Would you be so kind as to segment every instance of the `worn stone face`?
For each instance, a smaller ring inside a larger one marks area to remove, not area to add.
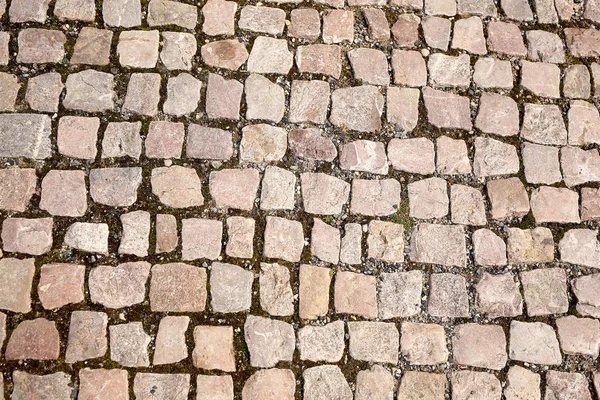
[[[108,308],[114,308],[116,309],[131,306],[145,301],[146,283],[150,273],[150,264],[146,262],[132,262],[120,264],[116,267],[106,266],[97,266],[90,271],[88,283],[91,301],[94,303],[99,303]]]
[[[170,207],[177,208],[196,207],[204,204],[204,199],[202,195],[201,181],[195,169],[178,166],[173,166],[169,167],[161,167],[153,169],[151,179],[152,191],[159,199],[164,204]]]
[[[27,259],[21,260],[13,258],[4,258],[0,260],[0,277],[5,284],[0,287],[0,309],[16,312],[27,313],[31,310],[31,292],[33,280],[35,272],[34,259]]]
[[[80,32],[75,43],[73,53],[70,59],[70,64],[101,65],[109,65],[112,37],[113,39],[113,32],[109,30],[93,28],[94,27],[83,27]]]
[[[353,396],[352,391],[346,379],[338,366],[334,365],[323,365],[309,368],[303,371],[304,389],[304,398],[314,400],[324,398],[333,398],[337,397],[340,400],[352,400]]]
[[[221,221],[201,218],[188,218],[182,220],[182,258],[185,260],[191,260],[203,258],[214,260],[218,258],[221,253],[222,245],[223,225]]]
[[[330,118],[330,122],[341,128],[363,132],[378,132],[381,128],[381,117],[383,110],[384,100],[377,87],[366,85],[357,87],[340,89],[335,90],[332,94],[332,105]]]
[[[489,51],[498,53],[502,55],[515,56],[527,56],[527,49],[524,44],[519,27],[517,25],[510,23],[497,21],[493,21],[488,24],[488,30],[487,43]]]
[[[469,323],[455,327],[452,342],[454,361],[458,364],[490,369],[497,370],[503,369],[507,362],[506,345],[506,340],[504,332],[501,326],[497,325],[484,325]]]
[[[376,40],[390,40],[390,32],[389,23],[386,16],[384,11],[376,8],[363,8],[362,12],[365,19],[367,23],[368,29],[368,33],[371,39]]]
[[[161,35],[164,43],[160,54],[160,59],[167,69],[172,70],[191,70],[193,58],[197,50],[197,42],[194,36],[190,33],[170,32],[162,32]],[[167,3],[167,1],[155,0],[155,3]],[[172,4],[182,4],[178,3],[172,2]]]
[[[137,160],[140,156],[142,151],[141,126],[141,122],[110,122],[107,126],[104,132],[104,137],[102,141],[102,158],[125,157],[130,157]]]
[[[446,338],[442,325],[405,322],[402,325],[401,346],[402,356],[412,365],[434,365],[446,362],[448,358],[449,352],[446,345]]]
[[[127,371],[118,369],[96,369],[82,368],[79,373],[79,381],[80,383],[78,397],[83,400],[98,400],[102,398],[110,398],[116,400],[128,400],[128,375]]]
[[[35,28],[28,28],[20,31],[18,35],[18,53],[16,58],[18,63],[33,64],[59,63],[63,60],[64,54],[64,47],[66,39],[64,34],[60,31]]]
[[[374,220],[369,223],[368,231],[369,233],[367,241],[368,251],[368,256],[374,259],[389,262],[404,262],[404,225],[383,221]]]
[[[206,303],[207,293],[207,276],[206,269],[181,263],[168,263],[168,264],[153,265],[150,286],[149,298],[152,311],[185,312],[197,312],[204,311]]]
[[[398,360],[399,342],[399,333],[394,323],[374,322],[358,322],[354,321],[347,323],[350,338],[349,345],[349,354],[353,359],[372,362],[396,364]]]
[[[25,100],[32,110],[46,112],[58,112],[59,99],[64,87],[60,74],[53,72],[50,72],[30,78],[27,85],[27,90],[25,94]],[[14,101],[20,86],[14,76],[6,74],[2,74],[0,79],[3,85],[6,89],[6,98],[3,99],[2,103],[7,102],[11,104],[2,104],[3,111],[14,111]]]
[[[148,5],[148,12],[147,21],[150,26],[155,26],[176,25],[188,29],[192,29],[196,28],[198,15],[197,8],[192,5],[166,0],[152,0]]]
[[[190,385],[190,374],[166,374],[144,373],[137,373],[134,379],[133,391],[136,399],[145,400],[151,400],[156,397],[163,398],[170,397],[174,400],[185,400],[188,396]]]
[[[186,73],[182,73],[176,76],[170,77],[167,83],[167,99],[163,105],[163,111],[167,114],[178,116],[186,115],[195,112],[200,101],[202,84],[201,81]]]
[[[586,376],[580,373],[572,373],[549,370],[546,376],[546,397],[550,399],[570,398],[591,399],[591,394],[589,390],[589,384]]]
[[[510,367],[507,376],[508,385],[505,389],[504,394],[507,400],[515,400],[523,398],[523,396],[528,396],[525,398],[541,398],[540,383],[541,380],[539,374],[533,372],[517,365]]]
[[[267,368],[274,367],[279,361],[291,361],[295,346],[295,337],[293,327],[289,324],[282,321],[249,315],[244,325],[244,338],[250,354],[250,364],[255,367]]]
[[[519,172],[520,164],[516,148],[512,145],[491,138],[477,137],[475,140],[475,154],[473,164],[473,171],[476,176],[484,177],[515,174]],[[491,182],[495,182],[495,181],[488,182],[488,188]],[[513,181],[506,180],[508,183]]]
[[[70,364],[80,361],[101,357],[105,355],[108,349],[108,345],[106,332],[107,332],[108,317],[105,313],[90,311],[74,311],[71,315],[69,330],[68,343],[65,357],[65,361]]]
[[[439,374],[416,371],[405,371],[400,383],[398,390],[398,397],[413,400],[430,397],[433,400],[442,400],[445,396],[445,390],[447,382],[447,377],[443,374]]]
[[[341,73],[342,64],[341,57],[341,49],[338,45],[317,44],[312,45],[299,46],[296,51],[296,62],[298,69],[301,73],[309,73],[326,75],[338,79]]]
[[[329,293],[332,274],[330,269],[327,268],[303,264],[300,266],[299,279],[299,316],[303,319],[316,319],[327,314],[329,307]]]
[[[38,289],[38,295],[42,304],[45,309],[56,309],[68,304],[72,304],[79,303],[84,301],[84,292],[85,266],[76,264],[57,263],[55,264],[46,264],[41,267],[40,278]]]
[[[238,4],[232,1],[212,0],[207,2],[202,8],[202,12],[204,19],[202,26],[202,31],[209,36],[228,35],[234,35],[234,19]]]
[[[251,210],[254,206],[260,181],[259,170],[249,168],[247,169],[228,169],[211,172],[209,183],[210,193],[217,207],[227,209],[231,208],[245,210]]]
[[[377,316],[377,307],[376,278],[372,276],[343,271],[339,271],[336,275],[334,290],[335,292],[334,301],[335,311],[338,313],[354,314],[369,319],[375,319]]]
[[[464,96],[460,96],[427,87],[424,87],[422,91],[429,122],[433,125],[440,128],[471,130],[472,124],[470,114],[470,104],[468,98]]]
[[[260,164],[279,161],[283,158],[287,149],[287,131],[283,128],[273,126],[265,124],[259,124],[255,125],[247,125],[242,130],[242,139],[240,143],[240,161]]]
[[[485,225],[487,221],[486,217],[485,206],[482,193],[478,190],[469,186],[456,184],[452,185],[450,194],[452,222],[457,224],[472,225]]]
[[[268,258],[278,258],[290,262],[299,262],[304,246],[304,234],[301,222],[285,219],[286,218],[268,216],[266,219],[266,227],[264,233],[264,246],[263,255]]]
[[[121,206],[129,206],[135,203],[137,199],[137,192],[142,180],[142,169],[138,167],[130,167],[128,168],[108,168],[92,169],[89,174],[90,186],[90,194],[93,200],[98,203],[114,207]]]
[[[115,106],[116,95],[114,91],[114,75],[108,73],[91,70],[85,70],[80,72],[71,74],[67,77],[66,84],[66,94],[63,100],[63,106],[67,109],[78,110],[86,112],[101,112],[113,110]]]
[[[191,158],[214,160],[226,160],[232,158],[233,152],[232,133],[221,129],[206,127],[194,124],[189,124],[186,145],[186,157]]]
[[[151,340],[150,336],[145,332],[141,322],[131,322],[117,325],[112,325],[109,327],[110,337],[110,355],[111,359],[125,367],[149,367],[148,346]]]
[[[93,253],[108,254],[108,243],[109,229],[107,224],[103,223],[91,223],[75,222],[68,228],[64,238],[64,245],[81,251]]]
[[[436,273],[431,275],[430,280],[430,291],[427,306],[427,311],[430,315],[434,316],[454,318],[465,317],[469,317],[469,304],[465,278],[461,275],[449,273]]]
[[[432,264],[439,264],[443,265],[465,267],[466,265],[466,245],[463,226],[457,225],[442,225],[436,224],[422,223],[417,225],[416,229],[412,232],[411,243],[410,257],[413,262]]]
[[[370,180],[354,179],[352,183],[352,197],[350,207],[352,213],[375,216],[386,216],[395,213],[400,203],[400,194],[401,188],[399,183],[394,179]]]
[[[243,258],[252,258],[253,254],[253,249],[255,229],[255,220],[251,218],[235,216],[227,218],[227,223],[228,241],[226,247],[226,254],[232,257]]]
[[[537,223],[551,222],[566,223],[576,223],[580,222],[579,211],[579,196],[577,192],[564,188],[540,187],[532,192],[531,199],[531,209]]]
[[[197,375],[197,387],[202,389],[197,392],[196,399],[199,400],[229,400],[233,399],[234,395],[233,381],[230,375]]]
[[[235,265],[225,263],[215,262],[212,263],[210,279],[211,295],[211,306],[215,312],[230,313],[245,311],[249,310],[251,305],[252,289],[252,285],[255,277],[253,273]]]
[[[40,255],[48,252],[52,248],[53,240],[52,236],[53,226],[53,218],[17,218],[9,217],[4,220],[2,226],[2,232],[1,236],[3,245],[3,251],[8,252],[22,253],[33,255]]]
[[[293,80],[291,84],[289,122],[313,122],[319,124],[323,124],[326,122],[330,96],[330,88],[328,82],[316,81]]]
[[[290,273],[287,267],[276,263],[272,264],[262,263],[259,277],[260,297],[260,304],[262,309],[271,315],[278,316],[287,316],[294,314],[294,296],[292,291],[292,287],[290,283]]]
[[[50,170],[42,180],[42,192],[39,207],[44,210],[48,211],[51,215],[78,217],[85,215],[87,208],[87,190],[85,180],[85,172],[72,170]]]
[[[385,273],[381,274],[381,279],[378,283],[378,304],[379,318],[384,319],[388,319],[400,317],[408,317],[417,314],[421,308],[422,280],[422,272],[415,270],[405,272],[401,272]]]
[[[510,136],[517,135],[519,131],[519,111],[516,102],[509,97],[493,93],[483,93],[480,100],[480,104],[477,116],[475,122],[475,126],[484,132],[504,136]]]
[[[237,70],[247,61],[249,54],[245,45],[237,39],[227,39],[208,43],[201,47],[201,53],[203,61],[210,66],[228,69],[231,70]]]
[[[447,184],[444,179],[433,177],[408,184],[409,206],[409,213],[411,217],[416,218],[424,219],[441,218],[448,214],[449,210],[449,199],[447,191]]]
[[[34,193],[35,193],[37,181],[35,169],[25,168],[5,168],[0,170],[0,209],[10,211],[15,211],[22,212],[26,210]]]
[[[272,82],[268,79],[258,74],[252,74],[245,80],[245,98],[247,107],[246,116],[249,119],[258,119],[268,120],[276,123],[282,120],[285,110],[285,96],[284,89],[280,86]]]
[[[306,39],[312,41],[316,40],[319,37],[321,29],[321,23],[319,14],[317,10],[308,8],[293,9],[290,14],[291,15],[290,22],[288,29],[288,36]]]
[[[567,283],[565,271],[559,268],[549,268],[520,272],[520,278],[522,283],[527,313],[530,316],[558,314],[567,312],[569,303],[567,292]]]
[[[15,400],[24,400],[34,398],[40,398],[47,397],[63,400],[70,399],[73,389],[73,384],[69,375],[62,372],[57,372],[52,374],[42,375],[35,375],[20,371],[14,371],[12,377],[14,386],[11,398]]]
[[[194,367],[210,370],[219,370],[229,372],[233,372],[236,370],[233,343],[233,328],[230,326],[209,326],[196,326],[194,330],[194,340],[195,346],[192,355]]]
[[[275,369],[260,370],[255,373],[248,379],[244,385],[242,392],[243,399],[254,400],[294,400],[296,382],[293,372],[287,369]]]
[[[571,286],[574,294],[577,299],[577,311],[581,313],[582,315],[596,317],[600,314],[600,303],[597,298],[596,292],[600,286],[600,274],[592,274],[590,275],[583,276],[573,279],[571,282]]]
[[[524,216],[529,212],[530,206],[529,198],[524,185],[518,178],[508,178],[491,181],[486,184],[488,197],[491,204],[491,215],[493,219],[501,220],[509,218],[520,217]]]
[[[127,28],[131,28],[142,24],[141,2],[137,0],[129,1],[131,0],[107,0],[102,3],[102,15],[106,25],[111,26]]]
[[[552,146],[546,146],[530,143],[524,143],[521,149],[521,156],[522,154],[525,177],[528,183],[549,184],[560,182],[562,178],[559,161],[559,149]]]
[[[501,400],[502,390],[500,382],[493,374],[482,372],[478,372],[465,370],[452,372],[451,376],[452,398],[459,400],[466,400],[470,398],[477,398],[495,400]]]
[[[64,156],[81,159],[94,160],[97,153],[97,143],[98,131],[100,126],[100,122],[99,118],[91,117],[66,116],[59,119],[57,142],[59,152]]]
[[[265,33],[273,35],[277,35],[283,33],[286,15],[285,11],[277,8],[269,7],[260,7],[249,5],[242,8],[238,25],[242,29],[257,33]]]
[[[549,262],[553,261],[554,257],[554,242],[552,233],[548,228],[542,227],[524,230],[517,228],[508,228],[508,237],[507,246],[509,263],[526,263]]]
[[[298,348],[301,360],[308,360],[316,362],[324,362],[337,363],[342,358],[345,346],[344,337],[345,330],[343,321],[335,321],[323,326],[318,326],[306,325],[298,330]]]
[[[20,323],[14,330],[9,338],[5,352],[5,356],[6,360],[54,360],[58,359],[60,350],[60,340],[58,331],[55,322],[42,318],[38,318],[33,320],[26,320]]]
[[[362,260],[362,225],[355,223],[349,223],[344,225],[344,233],[341,239],[340,250],[340,261],[347,264],[353,265],[360,264]]]
[[[0,114],[0,156],[11,158],[23,157],[37,159],[45,159],[50,157],[52,153],[50,140],[51,126],[50,117],[46,115],[34,114],[6,114]]]
[[[348,201],[350,193],[350,184],[338,178],[322,173],[312,173],[309,172],[300,174],[303,204],[306,212],[314,214],[339,214]]]
[[[518,281],[514,275],[509,273],[497,275],[493,275],[485,272],[475,287],[476,292],[475,303],[477,310],[486,314],[489,318],[504,317],[515,317],[522,314],[523,302]]]
[[[600,348],[600,321],[590,318],[579,318],[572,316],[561,317],[556,320],[557,327],[557,331],[562,351],[567,354],[584,355],[591,356],[596,358]]]
[[[320,219],[314,217],[313,221],[313,225],[311,233],[311,254],[323,261],[330,263],[335,264],[339,261],[340,247],[340,231],[336,228],[331,226]]]
[[[266,74],[270,73],[286,75],[293,65],[293,55],[288,49],[288,45],[286,40],[260,36],[255,39],[248,61],[247,67],[249,72],[261,73]]]
[[[161,319],[156,338],[155,350],[153,360],[153,365],[158,365],[176,363],[188,357],[188,350],[185,336],[190,320],[189,316],[166,316]]]
[[[525,110],[522,128],[520,134],[522,138],[535,143],[551,145],[567,145],[567,131],[559,107],[554,105],[525,104]]]
[[[419,38],[419,25],[421,21],[417,15],[413,14],[400,14],[396,22],[392,27],[391,30],[393,36],[394,44],[399,47],[414,47]]]
[[[557,338],[555,333],[551,326],[540,322],[528,322],[512,321],[510,328],[509,359],[536,364],[551,365],[557,365],[561,363],[562,359]]]

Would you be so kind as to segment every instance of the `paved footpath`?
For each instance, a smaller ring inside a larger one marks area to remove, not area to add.
[[[263,2],[240,0],[0,0],[0,400],[542,400],[597,400],[600,389],[600,243],[597,238],[600,215],[600,0],[388,0],[267,0]]]

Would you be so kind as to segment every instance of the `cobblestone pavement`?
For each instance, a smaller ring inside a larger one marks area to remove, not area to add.
[[[0,398],[19,400],[193,400],[443,400],[555,400],[592,400],[600,388],[600,241],[600,153],[600,0],[389,0],[283,0],[251,1],[85,0],[0,0],[0,388]]]

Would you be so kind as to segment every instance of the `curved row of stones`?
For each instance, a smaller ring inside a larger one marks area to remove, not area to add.
[[[268,1],[269,5],[219,0],[195,2],[116,0],[0,0],[0,210],[2,251],[0,258],[0,395],[16,399],[142,399],[251,400],[532,399],[592,400],[600,388],[597,360],[600,349],[600,254],[596,222],[600,216],[600,115],[596,105],[600,90],[600,0],[363,0]]]

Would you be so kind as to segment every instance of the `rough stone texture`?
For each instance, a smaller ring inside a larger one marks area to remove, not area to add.
[[[240,258],[253,258],[253,249],[255,229],[255,219],[235,216],[234,216],[227,218],[227,224],[228,240],[225,251],[228,256]]]
[[[493,21],[488,24],[488,31],[487,42],[488,48],[491,52],[495,52],[501,55],[516,56],[527,56],[527,48],[526,48],[518,25],[510,23],[497,21]]]
[[[37,178],[35,169],[29,168],[14,168],[0,168],[0,209],[8,211],[13,211],[22,212],[26,210],[36,189]]]
[[[56,309],[68,304],[76,304],[84,301],[85,265],[61,263],[55,263],[53,264],[46,264],[41,267],[39,284],[38,285],[38,294],[40,301],[45,309]]]
[[[522,314],[523,306],[523,300],[521,295],[519,282],[514,275],[509,273],[494,275],[484,272],[481,278],[475,287],[476,292],[475,303],[476,309],[480,312],[485,313],[489,318],[506,317],[515,317]]]
[[[294,400],[296,382],[293,371],[286,369],[275,369],[261,370],[254,373],[246,382],[242,391],[242,398],[249,400]]]
[[[53,241],[52,235],[53,227],[53,218],[17,218],[9,217],[4,220],[2,224],[2,232],[1,237],[4,251],[34,255],[40,255],[49,252],[52,247]]]
[[[405,371],[400,383],[398,390],[398,398],[413,400],[423,399],[427,398],[433,400],[441,400],[445,398],[445,394],[447,382],[447,377],[443,374],[439,374],[416,371]]]
[[[141,303],[145,300],[146,289],[146,285],[150,272],[150,264],[146,262],[133,262],[120,264],[115,267],[107,266],[99,266],[95,267],[90,271],[88,280],[90,296],[92,302],[102,304],[104,307],[117,309],[130,306]]]
[[[562,351],[567,354],[582,355],[591,356],[595,358],[598,356],[600,344],[600,323],[598,320],[589,318],[578,318],[574,316],[567,316],[556,319],[557,331]]]
[[[65,358],[65,362],[71,364],[80,361],[101,357],[105,355],[108,349],[107,333],[108,318],[107,314],[101,312],[87,311],[74,311],[71,315],[69,328],[68,343]]]
[[[189,316],[166,316],[161,319],[158,329],[155,345],[155,350],[153,358],[153,365],[159,365],[176,363],[188,357],[188,350],[185,336],[190,320]]]
[[[444,363],[448,360],[449,352],[447,348],[444,329],[441,325],[406,322],[403,322],[401,330],[401,351],[404,358],[412,365],[434,365]]]
[[[350,213],[374,216],[387,216],[395,213],[399,206],[401,199],[401,186],[397,180],[393,179],[367,180],[365,179],[353,179],[352,184],[352,195],[350,209]]]
[[[113,75],[108,73],[91,70],[85,70],[80,72],[71,74],[67,77],[66,84],[66,94],[63,100],[63,106],[67,109],[78,110],[86,112],[101,112],[113,110],[115,106],[115,101],[116,95],[113,89],[115,85]]]
[[[406,272],[402,272],[382,273],[381,279],[378,283],[378,302],[379,318],[384,319],[413,316],[419,312],[421,308],[421,300],[423,275],[418,269]]]
[[[334,305],[336,313],[354,314],[369,319],[375,319],[378,313],[377,308],[377,285],[376,278],[372,276],[344,271],[339,271],[336,275],[334,290],[335,294],[334,299]]]
[[[8,341],[5,352],[5,356],[6,360],[54,360],[58,359],[60,350],[60,342],[59,333],[56,327],[56,322],[43,318],[35,318],[37,319],[21,321],[13,331]]]
[[[91,170],[89,174],[90,188],[90,195],[95,202],[114,207],[119,206],[123,207],[130,206],[136,202],[138,189],[142,181],[142,169],[137,167],[131,167],[127,168],[101,168]]]
[[[557,365],[561,363],[562,359],[557,338],[555,333],[551,326],[541,322],[528,322],[512,321],[510,327],[509,358],[513,360],[536,364],[551,365]]]
[[[276,263],[272,264],[262,263],[259,277],[260,297],[260,304],[262,309],[271,315],[278,316],[288,316],[294,314],[294,297],[290,281],[290,272],[288,268],[282,265]]]
[[[197,388],[201,388],[203,390],[198,391],[196,397],[197,400],[231,400],[234,396],[234,392],[233,381],[230,375],[197,375]]]
[[[546,388],[545,399],[553,400],[556,399],[574,399],[591,400],[592,398],[589,388],[589,384],[586,376],[580,373],[572,373],[555,371],[551,370],[546,374]]]
[[[436,87],[468,87],[470,83],[471,68],[470,67],[470,57],[465,54],[458,56],[451,56],[439,53],[435,53],[429,57],[427,65],[429,73],[429,85]]]
[[[470,225],[485,225],[487,221],[486,217],[485,206],[482,193],[478,190],[469,186],[456,184],[451,186],[450,198],[451,202],[451,208],[452,222],[457,224]]]
[[[399,333],[394,323],[374,322],[359,322],[355,321],[347,323],[350,340],[348,352],[351,357],[357,360],[372,362],[396,364],[398,361],[399,339]]]
[[[231,313],[249,310],[251,305],[252,291],[252,286],[254,278],[253,273],[235,265],[225,263],[213,262],[211,268],[210,282],[211,300],[211,307],[215,312],[226,313]]]
[[[521,150],[523,162],[525,177],[528,183],[541,184],[553,184],[561,181],[562,177],[559,160],[559,149],[555,147],[541,145],[530,143],[524,143]]]
[[[430,292],[427,304],[427,313],[433,316],[455,318],[465,317],[469,316],[469,304],[465,278],[461,275],[449,273],[436,273],[431,275],[430,280]]]
[[[532,192],[531,197],[531,209],[534,217],[537,223],[551,222],[566,223],[576,223],[580,222],[579,211],[579,196],[577,192],[564,188],[540,187]]]
[[[206,269],[182,263],[168,263],[153,266],[150,284],[149,298],[152,311],[159,312],[199,312],[204,311],[207,297],[207,274]]]
[[[105,23],[109,26],[121,27],[126,28],[130,28],[141,25],[142,21],[141,2],[134,0],[108,0],[102,2],[102,15]]]
[[[422,27],[424,34],[426,43],[431,47],[447,52],[450,41],[450,36],[452,25],[450,20],[442,17],[428,16],[422,20]]]
[[[428,119],[431,124],[439,128],[471,130],[472,124],[470,113],[470,106],[469,99],[464,96],[460,96],[427,87],[422,89],[425,106],[427,110]]]
[[[384,100],[377,87],[366,85],[357,87],[340,89],[335,90],[332,94],[332,104],[331,109],[330,122],[343,129],[355,130],[362,132],[378,132],[381,128],[381,117],[384,105]]]
[[[421,20],[416,14],[400,14],[396,22],[392,27],[391,30],[393,36],[394,44],[399,47],[414,47],[419,38],[419,27]]]
[[[64,47],[66,39],[65,35],[60,31],[35,28],[28,28],[20,31],[18,35],[18,53],[16,58],[18,63],[33,64],[59,63],[63,60],[65,52]]]
[[[549,262],[554,260],[554,242],[552,233],[548,228],[542,227],[538,227],[533,229],[508,228],[508,239],[507,243],[508,259],[509,263],[526,263]]]
[[[80,384],[79,389],[78,398],[82,400],[99,400],[105,398],[110,398],[116,400],[128,400],[128,375],[127,371],[118,369],[96,369],[82,368],[79,373],[79,380]]]
[[[522,61],[521,78],[521,83],[524,88],[541,97],[556,98],[560,98],[560,76],[561,72],[559,67],[553,64],[527,62],[529,61]]]
[[[203,258],[214,260],[220,256],[222,247],[222,243],[223,225],[221,221],[209,219],[197,218],[182,219],[182,258],[185,260],[193,260]]]
[[[344,206],[348,201],[350,193],[350,184],[336,177],[322,173],[313,173],[307,172],[300,175],[303,203],[304,209],[307,213],[318,214],[339,214]]]
[[[217,326],[199,325],[194,328],[194,340],[195,346],[192,355],[194,367],[209,370],[219,370],[228,372],[232,372],[236,370],[233,343],[233,328],[230,326]]]
[[[321,361],[335,363],[341,360],[345,348],[344,335],[345,330],[343,321],[335,321],[328,324],[321,326],[306,325],[298,330],[298,349],[300,353],[300,359],[317,362]]]
[[[125,367],[149,367],[148,346],[151,340],[150,336],[145,332],[141,322],[130,322],[125,324],[112,325],[109,327],[110,337],[110,355],[111,359]]]
[[[104,133],[104,137],[102,141],[102,158],[107,158],[130,157],[137,160],[140,156],[142,151],[142,140],[140,135],[141,127],[141,122],[112,122],[107,125]]]
[[[563,174],[563,180],[568,187],[579,185],[587,182],[600,180],[597,173],[597,166],[600,165],[600,157],[598,151],[595,149],[585,150],[575,147],[568,146],[561,149],[561,163]]]
[[[262,164],[271,162],[280,161],[285,155],[287,148],[287,131],[283,128],[273,126],[265,124],[259,124],[255,125],[247,125],[242,130],[242,139],[240,143],[240,160],[243,162]]]
[[[548,268],[521,272],[520,277],[523,289],[527,313],[530,316],[547,315],[563,313],[567,312],[569,304],[567,292],[567,280],[565,271],[559,268]]]
[[[152,0],[148,5],[148,12],[147,21],[150,26],[156,26],[175,25],[189,29],[194,29],[197,24],[197,10],[194,6],[173,1],[165,0]]]
[[[60,400],[66,400],[71,399],[71,395],[73,390],[73,384],[69,375],[63,372],[58,372],[45,375],[36,375],[21,371],[14,371],[12,377],[14,386],[11,399],[16,400],[23,400],[35,398],[50,398]]]
[[[295,346],[295,337],[292,325],[281,321],[249,315],[244,325],[244,337],[250,356],[250,365],[256,367],[267,368],[274,367],[279,361],[291,361]]]
[[[170,77],[167,83],[167,99],[163,105],[163,111],[167,114],[178,116],[186,115],[195,112],[200,101],[202,84],[201,81],[186,73],[182,73],[174,77]]]
[[[464,370],[462,371],[454,371],[451,375],[452,399],[462,400],[473,399],[478,399],[501,400],[502,391],[500,381],[492,374],[484,372],[479,372]]]
[[[402,50],[394,49],[392,52],[392,65],[394,81],[397,84],[418,87],[426,86],[427,81],[427,70],[425,61],[420,52],[412,50]]]
[[[525,109],[522,127],[520,134],[522,138],[535,143],[551,145],[567,145],[567,132],[559,106],[551,105],[525,104]]]
[[[49,72],[32,78],[28,81],[27,90],[25,94],[25,101],[29,104],[30,108],[36,111],[47,112],[58,112],[60,96],[64,88],[60,74],[53,72]],[[20,87],[18,84],[14,86],[8,82],[3,78],[3,85],[6,85],[7,92],[14,90],[14,96],[15,98]],[[11,110],[6,109],[6,111],[15,111]],[[13,96],[7,96],[8,99]],[[7,99],[2,100],[6,101]]]
[[[435,170],[435,151],[433,142],[426,138],[415,138],[411,139],[392,139],[388,145],[388,157],[394,169],[416,174],[425,175],[432,174]]]
[[[186,144],[186,157],[191,158],[213,160],[227,160],[231,158],[233,153],[232,133],[224,130],[192,124],[188,126],[188,132]]]
[[[519,130],[519,111],[516,103],[512,98],[494,93],[483,93],[480,100],[480,104],[477,116],[475,122],[475,126],[484,132],[504,136],[512,136],[518,134]]]
[[[417,125],[419,118],[419,112],[418,108],[420,95],[419,89],[404,88],[388,87],[387,92],[387,101],[386,105],[387,109],[387,121],[395,124],[395,126],[405,131],[412,131]]]
[[[540,382],[540,375],[522,367],[516,365],[510,367],[507,376],[508,385],[505,389],[504,394],[507,400],[516,400],[526,398],[537,399],[541,399]]]
[[[185,400],[188,396],[190,385],[190,374],[165,374],[143,373],[137,373],[134,380],[133,391],[136,399],[145,400],[151,400],[157,397],[161,398],[168,397],[174,400]]]
[[[303,371],[304,389],[303,398],[307,400],[316,400],[326,398],[336,398],[340,400],[352,400],[353,396],[352,391],[344,375],[338,366],[332,365],[323,365],[309,368]]]
[[[527,214],[530,208],[530,204],[527,192],[522,182],[517,178],[508,178],[506,179],[500,179],[488,182],[486,186],[489,200],[491,204],[491,214],[493,219],[501,220],[509,218],[521,217]]]
[[[161,167],[153,169],[151,179],[152,191],[159,199],[164,204],[170,207],[177,208],[195,207],[204,204],[204,199],[202,195],[201,183],[196,171],[194,169],[178,166],[172,166],[170,167]]]
[[[330,225],[317,218],[313,218],[313,225],[311,233],[311,251],[312,255],[325,262],[335,264],[339,261],[340,247],[340,233],[338,229]]]
[[[260,208],[263,210],[273,210],[282,209],[289,210],[294,208],[296,202],[295,197],[297,179],[295,174],[282,168],[270,166],[265,169],[262,181],[261,190]]]
[[[409,207],[409,214],[412,218],[427,219],[441,218],[448,214],[449,210],[449,200],[447,186],[447,182],[443,179],[434,177],[414,182],[408,185]]]
[[[368,230],[369,234],[367,239],[368,253],[369,258],[386,262],[399,263],[404,261],[404,225],[383,221],[374,220],[369,223]]]
[[[83,27],[80,32],[75,43],[73,53],[70,59],[70,64],[101,65],[105,65],[109,64],[110,60],[111,44],[113,36],[113,32],[109,30],[90,27]]]
[[[282,120],[285,110],[285,96],[284,89],[280,86],[272,82],[268,79],[258,74],[252,74],[245,80],[245,99],[247,107],[246,116],[249,119],[259,119],[268,120],[276,123]]]
[[[596,293],[600,284],[600,274],[592,274],[573,279],[571,282],[571,286],[574,294],[577,300],[577,305],[576,307],[578,312],[585,316],[592,316],[597,318],[600,313],[600,303],[597,298]]]
[[[84,252],[107,254],[108,252],[108,243],[109,229],[107,224],[103,223],[88,223],[76,222],[69,226],[64,237],[64,245]]]
[[[74,158],[90,160],[94,160],[97,153],[97,145],[98,131],[100,126],[100,122],[99,118],[89,117],[65,116],[60,118],[58,127],[57,144],[59,152],[63,155]]]
[[[491,138],[477,137],[475,140],[475,154],[473,164],[473,171],[476,176],[483,177],[503,175],[510,175],[518,173],[520,164],[516,148],[512,145]]]
[[[4,258],[0,260],[0,276],[5,284],[0,287],[0,309],[16,312],[27,313],[31,310],[31,292],[33,280],[35,272],[34,259],[27,259],[21,260],[13,258]]]
[[[237,3],[232,1],[212,0],[206,2],[202,8],[202,14],[204,18],[202,26],[202,31],[209,36],[230,35],[234,35],[234,18],[237,8]]]
[[[338,79],[341,73],[342,66],[341,57],[341,49],[338,45],[315,44],[313,45],[299,46],[296,51],[296,64],[300,72],[304,73],[323,74]]]
[[[472,323],[468,323],[455,327],[452,339],[452,345],[454,356],[454,360],[457,364],[489,369],[498,370],[503,369],[507,362],[506,345],[506,340],[504,332],[501,326],[497,325],[483,325]]]
[[[468,154],[468,150],[464,140],[450,138],[446,136],[442,136],[436,140],[437,151],[436,168],[437,172],[443,175],[459,175],[472,173],[471,163]]]
[[[278,217],[269,217],[266,218],[266,227],[264,233],[264,246],[263,255],[268,258],[278,258],[290,262],[299,262],[304,245],[304,234],[302,226],[300,222]]]
[[[49,116],[36,114],[0,114],[0,157],[6,157],[11,158],[24,157],[42,160],[50,157],[52,152],[50,140],[51,128],[51,122]]]
[[[299,315],[301,319],[316,319],[327,314],[329,307],[329,293],[332,274],[330,269],[311,265],[301,264],[299,274]]]
[[[293,65],[293,55],[288,49],[288,45],[286,40],[259,36],[254,41],[248,60],[247,67],[249,72],[261,73],[266,74],[270,73],[275,74],[287,74]]]
[[[462,226],[458,225],[444,225],[424,223],[419,223],[412,234],[411,241],[410,258],[413,262],[429,264],[439,264],[449,266],[454,266],[465,267],[467,262],[466,257],[466,248],[464,230]]]
[[[255,201],[260,180],[259,171],[255,169],[247,168],[249,169],[228,169],[210,172],[209,187],[211,196],[215,202],[216,207],[225,209],[234,208],[232,209],[252,210]]]

